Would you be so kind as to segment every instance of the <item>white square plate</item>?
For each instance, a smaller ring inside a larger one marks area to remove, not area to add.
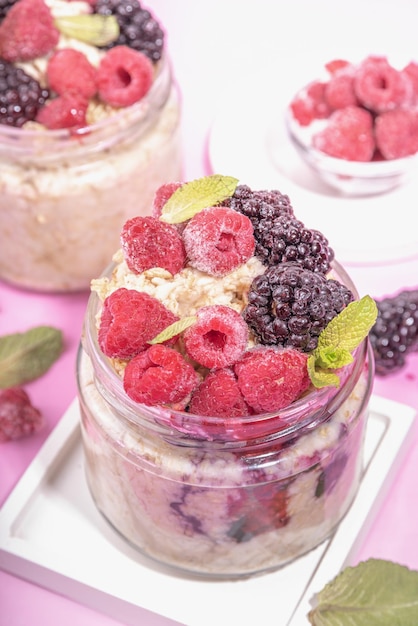
[[[228,622],[248,626],[260,623],[266,626],[306,626],[311,598],[345,566],[350,564],[350,557],[367,532],[389,487],[407,443],[415,412],[411,407],[373,396],[371,402],[371,412],[366,432],[365,468],[359,492],[352,506],[334,536],[306,555],[276,572],[238,581],[211,581],[174,575],[142,557],[113,531],[94,506],[85,481],[77,399],[73,402],[37,455],[0,511],[0,568],[73,599],[131,626],[161,624],[161,616],[169,623],[177,622],[189,626],[211,626]]]

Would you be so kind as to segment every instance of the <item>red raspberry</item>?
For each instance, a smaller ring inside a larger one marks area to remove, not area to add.
[[[307,126],[315,119],[323,119],[328,117],[331,111],[325,97],[325,91],[326,83],[320,81],[316,81],[308,85],[305,90],[294,98],[290,105],[290,107],[294,117],[301,126]]]
[[[353,106],[349,106],[336,111],[330,116],[328,124],[324,129],[313,136],[312,143],[315,148],[333,157],[344,159],[351,161],[370,161],[373,156],[375,148],[375,144],[373,132],[373,119],[371,113],[360,107]]]
[[[331,110],[336,110],[352,105],[356,106],[358,103],[357,97],[354,90],[354,79],[353,74],[345,71],[338,72],[328,82],[325,89],[325,98]]]
[[[51,11],[44,0],[20,0],[13,5],[0,25],[0,55],[4,60],[13,63],[17,61],[29,61],[43,56],[52,50],[57,45],[60,35],[58,30],[55,26]]]
[[[108,51],[100,63],[97,74],[97,84],[100,99],[114,107],[124,107],[129,106],[142,99],[150,89],[153,81],[154,72],[152,63],[146,55],[126,46],[115,46]]]
[[[147,350],[133,358],[127,365],[125,369],[123,383],[125,391],[132,400],[150,406],[178,403],[189,397],[193,390],[200,383],[200,377],[194,369],[179,352],[161,344],[154,344]]]
[[[6,389],[0,389],[0,442],[5,442],[27,436],[39,431],[44,426],[44,420],[39,410],[33,406],[27,393],[22,387],[15,387]]]
[[[165,269],[173,275],[179,272],[184,266],[186,259],[186,254],[182,238],[178,231],[174,226],[161,221],[154,217],[149,216],[145,217],[136,217],[129,220],[124,224],[121,233],[121,242],[125,259],[130,270],[139,273],[151,268],[159,267]]]
[[[194,391],[189,406],[189,412],[198,415],[228,418],[233,417],[246,416],[250,414],[250,410],[243,397],[234,374],[230,368],[223,368],[210,373],[206,377]]]
[[[286,407],[296,400],[311,385],[307,370],[307,354],[294,349],[281,350],[274,348],[257,347],[244,353],[243,357],[234,365],[234,371],[237,376],[238,384],[246,402],[256,413],[272,412]]]
[[[88,99],[92,98],[95,94],[97,90],[96,83],[96,76],[97,70],[91,64],[83,53],[75,49],[68,48],[58,50],[53,54],[49,60],[47,67],[47,79],[50,88],[58,94],[63,95],[70,93],[78,94]]]
[[[325,65],[326,70],[332,75],[339,73],[342,69],[346,69],[353,65],[349,62],[345,60],[339,59],[334,59],[334,60],[327,62]]]
[[[36,121],[51,130],[68,128],[69,129],[75,130],[86,126],[86,115],[88,104],[87,99],[80,95],[69,93],[47,101],[48,102],[37,112]]]
[[[398,109],[399,110],[388,111],[377,116],[375,122],[375,132],[376,144],[382,155],[386,159],[395,159],[405,157],[414,154],[418,151],[418,113],[416,110]]]
[[[222,305],[207,305],[197,310],[197,322],[185,330],[183,336],[186,350],[189,356],[203,366],[211,369],[227,367],[239,359],[247,347],[249,333],[247,324],[239,313],[230,307]]]
[[[169,199],[178,188],[182,186],[182,182],[171,182],[173,183],[162,184],[157,190],[154,197],[152,215],[157,218],[161,217],[162,210],[164,206]]]
[[[410,104],[412,96],[412,85],[407,75],[396,69],[391,66],[385,57],[367,57],[360,65],[357,69],[354,81],[354,88],[358,99],[360,103],[372,112],[379,113],[397,108],[397,107]]]
[[[224,276],[244,263],[254,254],[255,242],[252,223],[248,217],[228,207],[217,206],[205,209],[196,214],[188,223],[183,232],[183,239],[190,265],[203,272],[216,276]]]
[[[411,61],[402,71],[408,78],[411,83],[412,87],[412,100],[411,104],[416,105],[418,104],[418,63]]]
[[[103,307],[98,335],[99,346],[105,355],[114,358],[129,359],[149,347],[148,342],[155,337],[168,326],[179,319],[159,301],[146,293],[124,288],[119,288],[105,299]],[[167,343],[175,343],[176,337],[170,339]]]

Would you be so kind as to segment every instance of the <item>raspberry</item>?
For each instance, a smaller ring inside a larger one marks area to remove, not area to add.
[[[100,348],[105,355],[114,358],[128,359],[148,348],[148,342],[155,337],[168,326],[179,319],[163,305],[160,301],[144,292],[119,288],[105,299],[101,316],[98,338]],[[176,337],[170,339],[167,343],[175,343]]]
[[[17,127],[21,127],[28,121],[34,120],[39,110],[49,98],[49,90],[43,89],[39,83],[22,69],[0,59],[0,124]]]
[[[373,119],[370,112],[360,107],[354,106],[349,106],[333,112],[330,117],[327,126],[313,136],[313,146],[317,149],[333,157],[354,161],[365,162],[372,159],[375,148],[375,143],[373,133]]]
[[[44,420],[39,410],[33,406],[27,393],[22,387],[15,387],[6,389],[0,389],[0,442],[5,442],[27,436],[39,431],[44,426]]]
[[[0,0],[0,22],[2,21],[9,11],[12,6],[18,1],[16,0]]]
[[[203,272],[216,276],[224,276],[246,262],[253,254],[255,247],[255,243],[252,224],[249,218],[227,207],[217,206],[202,210],[193,217],[186,226],[183,232],[183,240],[190,265]]]
[[[19,0],[10,9],[0,26],[0,57],[7,61],[14,62],[31,60],[45,55],[57,45],[59,38],[59,31],[55,26],[51,11],[44,0]]]
[[[150,406],[165,404],[176,404],[189,397],[194,388],[199,384],[200,380],[192,365],[186,361],[180,353],[166,346],[159,344],[154,344],[147,350],[133,358],[127,365],[124,372],[123,384],[126,393],[134,401]]]
[[[243,543],[260,534],[286,526],[290,518],[287,511],[288,493],[282,482],[266,482],[266,483],[248,487],[240,491],[241,499],[231,501],[229,517],[235,520],[227,534],[238,543]]]
[[[354,78],[352,72],[344,71],[336,73],[334,76],[333,75],[326,85],[325,90],[325,98],[331,110],[335,110],[343,108],[347,106],[358,106],[358,101],[354,89]]]
[[[247,346],[248,338],[248,327],[239,313],[230,307],[222,305],[207,305],[197,310],[197,320],[195,324],[186,329],[183,336],[186,350],[189,356],[198,363],[210,369],[227,367],[240,358]]]
[[[161,185],[157,190],[154,197],[152,212],[152,215],[157,218],[161,217],[162,210],[164,206],[169,199],[178,188],[182,186],[182,183],[178,182],[174,182]]]
[[[405,157],[414,154],[418,151],[418,113],[416,110],[404,109],[398,109],[382,113],[376,117],[375,124],[375,133],[376,145],[384,158],[388,160]]]
[[[68,93],[57,97],[48,101],[48,103],[39,110],[36,117],[36,121],[51,130],[67,128],[74,130],[86,126],[86,115],[88,104],[87,99],[80,95],[72,93]]]
[[[117,21],[119,25],[120,33],[118,39],[104,48],[108,48],[118,45],[126,45],[147,55],[152,62],[156,62],[161,58],[164,44],[164,33],[156,19],[151,14],[148,10],[142,8],[140,4],[137,0],[97,0],[94,6],[94,11],[99,14],[104,15],[115,15]]]
[[[56,51],[49,60],[47,67],[47,79],[50,88],[58,94],[64,95],[70,92],[83,96],[87,99],[93,98],[97,90],[96,83],[96,68],[92,66],[85,55],[81,52],[75,49],[65,48]]]
[[[316,348],[319,334],[335,316],[345,308],[354,298],[350,290],[336,280],[327,278],[322,274],[305,269],[293,262],[269,268],[264,274],[254,278],[248,294],[248,303],[243,313],[243,317],[260,343],[298,349],[304,352],[310,352]]]
[[[209,373],[194,391],[190,402],[189,409],[190,413],[203,416],[207,416],[222,417],[226,419],[233,417],[245,416],[250,414],[249,408],[244,399],[238,386],[236,378],[233,372],[230,368],[222,368]],[[224,428],[228,428],[227,423]]]
[[[391,66],[385,57],[367,57],[360,65],[357,69],[354,81],[354,87],[359,102],[372,112],[379,113],[393,109],[410,103],[412,95],[412,85],[407,75],[396,69]]]
[[[411,105],[418,105],[418,62],[411,61],[402,71],[408,78],[412,86],[412,100]]]
[[[237,377],[238,385],[246,402],[256,413],[273,412],[286,407],[296,400],[311,385],[307,369],[307,355],[297,350],[290,349],[282,350],[276,348],[256,347],[244,353],[243,357],[234,365],[234,370]]]
[[[127,221],[122,228],[121,236],[122,248],[126,262],[130,270],[139,273],[151,268],[160,267],[165,269],[173,275],[179,272],[185,264],[186,255],[182,239],[177,229],[173,226],[161,221],[154,217],[148,216],[146,217],[136,217]]]
[[[343,69],[348,69],[351,65],[351,63],[345,60],[341,59],[335,59],[331,61],[330,61],[325,64],[325,68],[331,75],[331,76],[339,72]]]
[[[290,108],[293,114],[294,118],[298,121],[301,126],[307,126],[315,119],[323,119],[328,117],[331,111],[325,97],[325,91],[326,83],[319,81],[315,81],[306,87],[306,89],[295,97],[290,104]]]
[[[142,53],[125,46],[117,46],[109,50],[101,61],[97,73],[97,84],[99,96],[102,101],[114,107],[123,107],[130,106],[144,97],[152,85],[154,73],[151,61]]]
[[[405,364],[407,355],[418,349],[418,289],[403,290],[396,294],[376,301],[378,309],[378,316],[374,325],[369,334],[370,341],[374,352],[376,373],[383,376],[400,370]]]

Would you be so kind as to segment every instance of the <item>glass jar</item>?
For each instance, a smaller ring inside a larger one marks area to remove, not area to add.
[[[115,249],[119,248],[119,234],[123,224],[130,217],[149,213],[155,190],[163,183],[181,179],[182,165],[180,126],[180,99],[168,59],[163,57],[157,67],[155,80],[150,90],[141,101],[77,132],[62,130],[28,130],[0,125],[0,278],[21,287],[37,290],[60,292],[88,289],[91,279],[101,273]]]
[[[169,409],[140,405],[127,398],[120,379],[97,344],[97,315],[101,307],[101,299],[93,292],[88,304],[77,366],[82,435],[88,485],[97,508],[117,531],[143,554],[178,571],[193,573],[215,578],[235,578],[276,569],[312,549],[330,536],[349,508],[357,492],[362,473],[363,443],[373,379],[373,356],[367,339],[355,350],[353,363],[340,371],[341,386],[312,390],[281,412],[225,420],[214,417],[203,417]],[[335,264],[334,275],[356,292],[350,280],[339,266]]]

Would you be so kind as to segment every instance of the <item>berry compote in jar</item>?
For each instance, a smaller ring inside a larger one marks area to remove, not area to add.
[[[0,278],[23,288],[55,292],[87,290],[92,278],[100,274],[118,245],[118,233],[125,220],[134,215],[149,213],[154,189],[166,181],[181,179],[182,163],[180,128],[180,100],[165,42],[165,34],[158,22],[137,0],[74,2],[67,0],[17,0],[0,19],[0,83],[4,85],[0,113]],[[10,29],[9,20],[20,21],[29,10],[37,13],[37,22],[31,25],[33,35],[28,53],[23,41],[9,41],[8,32],[21,33],[23,40],[27,29]],[[85,41],[86,29],[92,40]],[[86,18],[93,23],[77,22]]]
[[[305,554],[331,535],[356,497],[363,471],[363,445],[374,371],[368,331],[375,318],[375,303],[367,296],[360,299],[349,277],[335,259],[325,237],[296,220],[289,198],[279,192],[256,191],[234,184],[234,179],[214,176],[191,182],[165,186],[156,193],[159,216],[129,220],[122,229],[122,245],[106,272],[92,283],[77,368],[82,434],[87,482],[96,507],[118,532],[141,553],[173,570],[216,578],[235,578],[273,570]],[[267,212],[281,233],[281,258],[274,242],[267,243],[269,231],[262,222]],[[286,257],[297,238],[305,242],[291,262]],[[369,320],[360,331],[359,318]],[[157,233],[160,250],[154,249]]]

